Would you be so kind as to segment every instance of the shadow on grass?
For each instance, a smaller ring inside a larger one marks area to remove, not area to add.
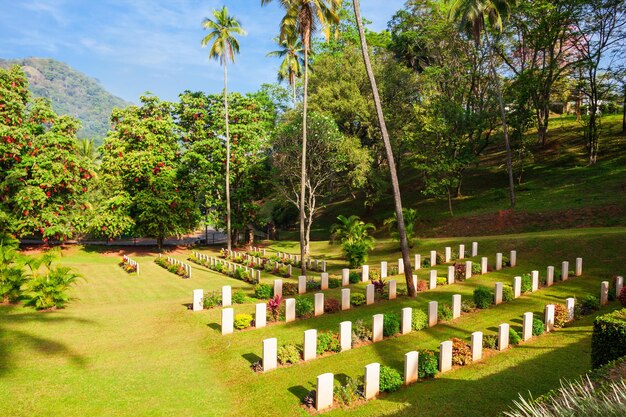
[[[212,322],[214,323],[208,323],[207,326],[219,332],[221,332],[221,325],[218,323]]]
[[[301,402],[303,401],[305,397],[309,394],[310,390],[316,389],[313,387],[309,389],[301,385],[297,385],[299,386],[293,386],[288,388],[288,391],[294,395]]]
[[[248,361],[251,365],[261,360],[262,360],[262,358],[256,354],[252,353],[247,353],[242,355],[243,358]]]

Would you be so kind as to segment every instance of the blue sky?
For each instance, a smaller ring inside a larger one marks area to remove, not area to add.
[[[135,0],[0,0],[0,58],[47,57],[63,61],[78,70],[98,79],[112,93],[129,101],[137,102],[140,95],[148,91],[166,100],[176,100],[179,93],[186,89],[217,92],[222,90],[223,73],[217,62],[208,60],[208,50],[199,45],[205,32],[200,25],[204,17],[210,16],[211,10],[225,4],[231,13],[239,18],[249,35],[241,40],[241,53],[235,66],[229,69],[229,89],[244,92],[256,90],[263,82],[275,82],[278,59],[265,57],[267,52],[274,49],[273,39],[277,33],[281,13],[277,2],[264,7],[260,7],[260,0],[171,0],[165,1]],[[404,0],[361,0],[362,15],[372,22],[371,29],[382,30],[393,14],[404,5]]]

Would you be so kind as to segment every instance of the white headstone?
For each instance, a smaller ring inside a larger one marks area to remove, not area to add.
[[[515,276],[513,282],[513,288],[514,298],[517,298],[521,296],[521,285],[522,277],[520,276]]]
[[[204,296],[203,291],[202,289],[196,289],[194,290],[193,291],[193,299],[192,310],[195,311],[202,311],[203,309],[203,300]]]
[[[316,293],[314,296],[314,314],[315,316],[319,316],[324,314],[324,294],[322,293]]]
[[[263,370],[265,372],[275,369],[277,366],[277,339],[275,338],[263,339],[263,360],[262,358]]]
[[[445,247],[445,249],[444,262],[446,263],[450,262],[451,258],[451,247]]]
[[[419,270],[421,267],[421,255],[419,254],[417,254],[413,257],[415,258],[414,261],[415,263],[414,268],[415,270]]]
[[[369,265],[363,265],[362,268],[362,275],[361,280],[362,282],[366,282],[369,281]]]
[[[617,276],[616,278],[615,285],[616,291],[616,295],[618,298],[622,291],[624,283],[624,279],[623,276]]]
[[[321,411],[326,409],[332,407],[333,403],[334,381],[334,375],[331,373],[325,373],[317,377],[316,394],[316,398],[315,407],[317,411]]]
[[[234,330],[234,313],[233,308],[224,308],[221,315],[222,321],[222,335],[231,334]]]
[[[433,289],[436,288],[437,282],[437,270],[432,270],[430,271],[429,284],[429,289]]]
[[[502,351],[508,348],[509,344],[509,331],[510,327],[508,323],[504,323],[500,325],[499,324],[498,337],[498,351]]]
[[[549,304],[545,306],[544,315],[544,319],[545,331],[548,332],[552,331],[554,329],[555,311],[555,307],[553,304]]]
[[[322,272],[326,272],[326,269],[327,265],[326,261],[322,261]]]
[[[603,306],[607,304],[608,304],[609,281],[604,281],[601,283],[600,300],[600,305]]]
[[[352,345],[352,321],[344,321],[340,323],[340,337],[341,351],[351,350]]]
[[[564,281],[568,279],[569,277],[569,262],[567,261],[563,261],[562,264],[561,276],[561,280]]]
[[[532,287],[531,291],[534,292],[538,290],[539,286],[539,271],[535,270],[531,272],[532,286]]]
[[[481,262],[481,274],[486,274],[488,271],[488,258],[486,257],[482,257]]]
[[[317,340],[317,329],[309,329],[304,332],[304,341],[303,356],[303,360],[306,361],[316,358]]]
[[[501,270],[503,265],[502,264],[502,253],[496,253],[496,264],[495,268],[497,272],[498,271]]]
[[[460,294],[454,294],[452,297],[452,303],[453,319],[455,319],[461,316],[461,310],[462,298]]]
[[[389,300],[392,300],[396,298],[397,296],[397,285],[396,280],[390,280],[389,283],[389,292],[388,297],[389,295]]]
[[[349,276],[350,270],[345,268],[343,269],[342,270],[342,286],[348,286],[349,284]]]
[[[576,258],[576,265],[575,274],[576,276],[580,276],[582,275],[583,267],[583,259],[579,257],[580,258]]]
[[[440,343],[439,369],[441,373],[449,371],[452,367],[452,353],[453,341],[445,341]]]
[[[404,262],[402,258],[398,259],[398,274],[404,274]]]
[[[412,279],[413,285],[417,292],[418,283],[418,280],[417,275],[412,275]]]
[[[232,305],[232,290],[231,286],[223,286],[222,289],[222,306],[227,307]]]
[[[566,308],[568,315],[568,322],[574,320],[575,310],[575,298],[566,298]]]
[[[266,326],[267,308],[266,303],[257,303],[255,306],[255,328],[262,328]]]
[[[379,394],[380,386],[380,363],[373,363],[365,366],[364,389],[364,395],[366,400],[374,398]]]
[[[470,279],[472,276],[472,261],[466,261],[465,266],[465,279]]]
[[[260,283],[261,279],[261,272],[260,270],[256,270],[256,282],[259,283]]]
[[[381,264],[381,270],[380,277],[382,278],[386,278],[387,276],[387,263],[386,261],[382,261]]]
[[[286,305],[285,306],[285,321],[288,323],[294,321],[296,318],[296,312],[295,308],[296,304],[296,300],[293,298],[289,298],[285,300]]]
[[[404,367],[404,382],[406,386],[417,381],[418,377],[418,363],[419,353],[416,351],[412,351],[405,354]]]
[[[457,259],[461,260],[465,258],[465,246],[464,244],[460,244],[459,247],[459,258]]]
[[[350,308],[350,288],[346,288],[341,290],[341,308],[343,311],[351,309]]]
[[[401,334],[407,334],[411,332],[412,328],[412,309],[411,307],[407,307],[402,309],[401,324]]]
[[[450,285],[454,283],[455,269],[455,267],[453,266],[449,266],[448,268],[448,272],[447,281],[448,285]]]
[[[293,274],[293,269],[291,264],[288,264],[287,267],[287,273],[290,278]]]
[[[428,315],[429,327],[432,327],[436,325],[438,321],[438,302],[436,301],[430,301],[428,304]]]
[[[436,251],[432,250],[434,251],[430,251],[430,266],[432,267],[436,265]]]
[[[548,287],[552,286],[554,281],[554,266],[549,266],[547,267],[546,286]]]
[[[366,287],[366,304],[369,305],[374,303],[374,289],[375,289],[373,284],[368,284]]]
[[[372,340],[373,342],[377,342],[383,339],[383,321],[384,315],[382,314],[377,314],[373,316],[372,329]]]
[[[501,304],[503,300],[503,283],[498,281],[495,285],[494,304],[497,305]]]
[[[321,290],[327,290],[329,286],[328,284],[329,280],[329,274],[325,272],[324,272],[322,273],[321,274]]]
[[[478,242],[472,242],[472,250],[471,255],[472,257],[476,257],[478,254]]]
[[[510,266],[515,268],[517,259],[517,254],[516,250],[511,250],[510,253]]]
[[[483,333],[479,331],[471,333],[471,343],[472,357],[472,361],[477,361],[482,358],[483,338]]]
[[[526,341],[532,338],[533,320],[533,313],[531,312],[527,312],[523,314],[522,341]]]
[[[305,276],[299,276],[298,279],[298,294],[305,294],[306,292],[306,281],[307,277]]]
[[[275,279],[274,282],[274,296],[278,296],[282,297],[282,290],[283,284],[282,279]]]

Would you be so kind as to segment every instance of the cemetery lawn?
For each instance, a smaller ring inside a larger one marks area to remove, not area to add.
[[[216,290],[228,284],[252,294],[251,286],[193,264],[193,278],[185,281],[154,264],[154,254],[124,252],[140,263],[141,276],[128,275],[117,265],[121,257],[102,248],[68,248],[62,262],[77,269],[85,277],[73,290],[74,301],[63,311],[39,312],[19,306],[0,306],[0,400],[3,415],[71,416],[130,415],[276,416],[307,415],[299,401],[314,386],[316,375],[332,371],[337,379],[362,376],[365,365],[375,361],[402,371],[404,353],[413,350],[438,349],[439,343],[452,337],[468,338],[473,330],[495,335],[498,325],[506,321],[519,331],[523,312],[531,311],[541,318],[545,303],[562,303],[569,296],[599,295],[600,282],[625,273],[626,227],[615,227],[536,232],[516,235],[469,238],[423,239],[412,252],[426,255],[428,251],[464,243],[469,249],[473,240],[479,241],[479,256],[488,256],[492,265],[497,252],[518,251],[518,266],[419,294],[417,299],[400,298],[321,317],[220,336],[220,308],[196,313],[186,310],[193,289]],[[566,327],[465,367],[413,385],[353,409],[335,409],[326,415],[462,416],[491,416],[507,408],[520,392],[541,395],[558,386],[560,378],[576,378],[590,369],[590,344],[593,316],[589,316]],[[398,312],[408,306],[425,310],[428,300],[450,303],[453,293],[468,298],[477,285],[510,284],[513,277],[537,268],[543,278],[547,265],[554,265],[558,274],[562,260],[570,260],[570,270],[579,256],[584,258],[584,275],[515,300],[424,330],[263,374],[254,374],[249,365],[260,358],[263,338],[278,337],[279,344],[302,343],[304,329],[337,330],[341,321],[363,319],[368,326],[374,313]],[[338,248],[325,242],[312,242],[313,257],[328,259],[331,273],[338,273],[343,266]],[[374,268],[382,259],[394,264],[399,257],[395,242],[380,239],[368,263]],[[274,249],[296,253],[297,242],[276,242]],[[235,307],[235,313],[255,311],[252,301]],[[339,289],[325,291],[326,297],[339,298]],[[417,277],[424,280],[428,270],[420,270]],[[618,307],[613,301],[601,313]],[[189,252],[172,254],[183,260]],[[351,291],[366,291],[361,283]],[[441,277],[448,266],[438,266]]]

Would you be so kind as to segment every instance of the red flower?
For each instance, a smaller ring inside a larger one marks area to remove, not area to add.
[[[51,193],[52,192],[48,191],[47,190],[46,195],[48,198],[51,197]]]

